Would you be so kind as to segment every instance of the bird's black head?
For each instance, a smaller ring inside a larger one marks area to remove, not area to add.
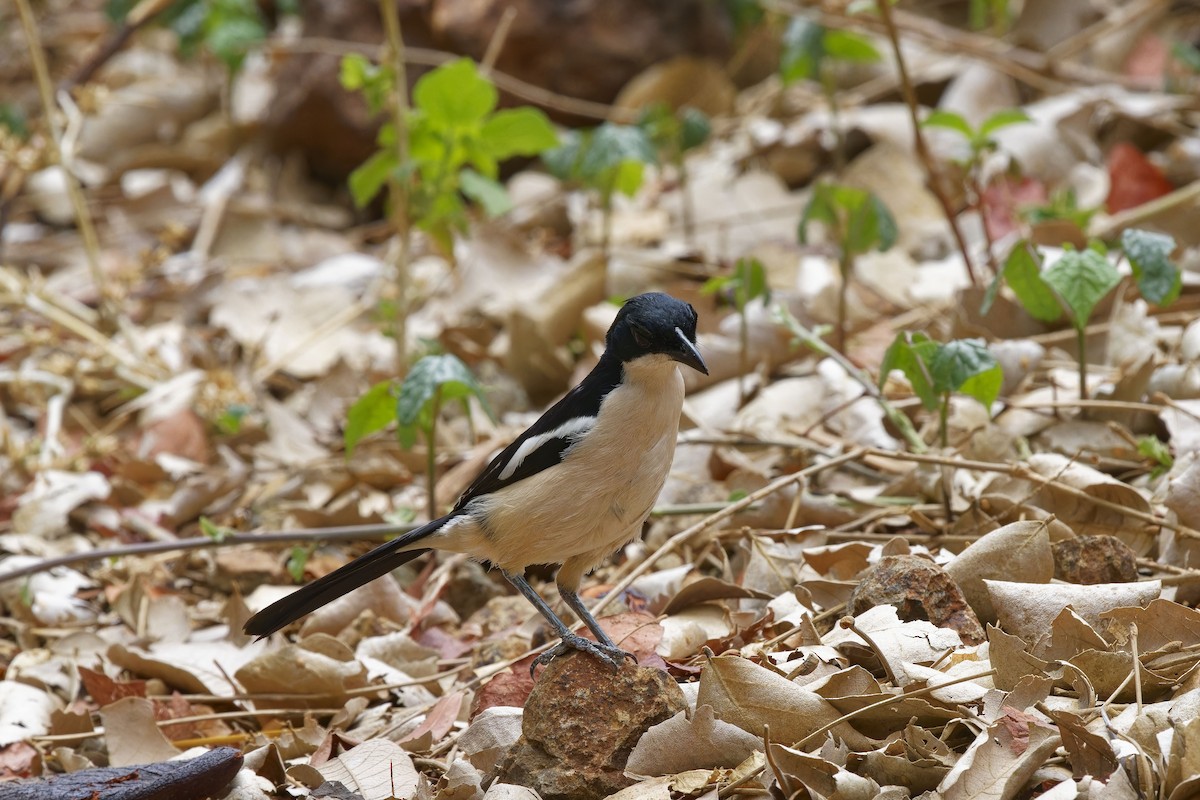
[[[692,306],[663,293],[647,293],[630,298],[620,310],[606,337],[607,351],[624,363],[642,356],[661,354],[708,375],[708,370],[696,346],[696,326],[698,315]]]

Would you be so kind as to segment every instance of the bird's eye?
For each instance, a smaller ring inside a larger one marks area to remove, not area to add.
[[[649,348],[651,344],[651,338],[648,330],[639,325],[633,324],[631,328],[635,342],[640,348]]]

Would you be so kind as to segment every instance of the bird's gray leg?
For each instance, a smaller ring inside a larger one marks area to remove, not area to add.
[[[528,583],[523,576],[502,571],[505,578],[533,605],[552,627],[561,640],[559,644],[538,656],[530,666],[531,676],[538,665],[547,665],[553,658],[572,649],[588,653],[615,667],[621,666],[623,653],[604,635],[605,644],[598,644],[572,633],[547,604]],[[595,621],[584,609],[584,620],[596,633]],[[575,601],[582,607],[582,603],[575,595]]]
[[[616,645],[601,627],[582,600],[574,590],[565,588],[560,584],[558,588],[560,595],[571,608],[580,620],[584,622],[593,633],[601,645],[610,650],[611,654],[620,654],[620,658],[628,658],[637,663],[637,658],[634,654],[623,651]]]

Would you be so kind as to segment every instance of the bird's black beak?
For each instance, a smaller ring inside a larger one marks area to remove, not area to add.
[[[670,353],[671,358],[708,376],[708,370],[697,348],[677,326],[675,330],[679,341],[679,347]]]

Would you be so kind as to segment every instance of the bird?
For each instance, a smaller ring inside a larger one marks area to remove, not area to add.
[[[259,611],[244,624],[245,633],[263,638],[346,593],[433,549],[464,553],[501,571],[505,579],[536,608],[560,640],[532,662],[530,672],[573,650],[587,653],[618,668],[631,655],[622,651],[603,630],[577,594],[583,577],[639,535],[666,481],[673,459],[684,396],[683,365],[706,375],[708,370],[696,344],[698,315],[693,306],[664,293],[652,292],[631,297],[621,306],[605,337],[605,349],[592,370],[534,423],[493,458],[456,501],[450,512],[374,549]],[[571,631],[523,576],[531,565],[558,565],[555,581],[561,598],[596,637],[595,643]]]

